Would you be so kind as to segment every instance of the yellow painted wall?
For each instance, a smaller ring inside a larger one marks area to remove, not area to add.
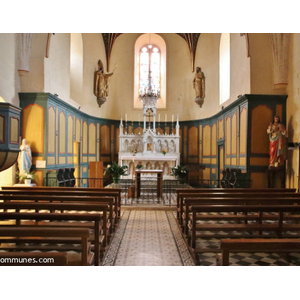
[[[251,119],[252,119],[251,134],[251,153],[258,154],[268,154],[269,152],[269,138],[267,132],[268,125],[272,122],[273,118],[273,114],[272,110],[268,107],[264,105],[259,105],[252,110]]]
[[[55,123],[56,113],[53,107],[51,105],[48,110],[48,131],[47,135],[48,141],[48,152],[51,153],[55,153],[55,127],[56,129]]]
[[[27,139],[32,151],[36,153],[43,153],[44,149],[44,109],[40,106],[36,104],[32,104],[27,106],[27,107],[23,109],[23,123],[22,130],[23,128],[22,137]],[[31,143],[32,140],[35,143]]]

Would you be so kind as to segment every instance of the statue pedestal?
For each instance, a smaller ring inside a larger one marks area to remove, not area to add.
[[[267,187],[270,188],[276,188],[280,187],[281,188],[285,188],[285,166],[279,166],[277,167],[273,166],[269,166],[267,172]]]

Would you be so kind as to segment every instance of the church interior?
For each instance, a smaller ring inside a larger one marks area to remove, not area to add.
[[[20,219],[29,220],[29,216],[17,216],[17,209],[41,210],[41,217],[31,216],[37,224],[45,219],[54,224],[63,218],[63,209],[74,211],[77,219],[80,210],[101,210],[101,222],[107,222],[107,228],[101,227],[101,233],[106,232],[105,238],[98,243],[99,233],[90,246],[83,246],[84,227],[77,248],[82,254],[80,264],[89,265],[90,250],[93,254],[92,266],[205,266],[300,266],[299,212],[300,128],[298,123],[300,111],[300,33],[199,33],[0,33],[0,149],[1,223],[7,222],[9,209],[15,209],[16,223],[20,229]],[[30,165],[25,172],[35,175],[28,185],[21,181],[21,152],[26,154],[21,146],[25,139],[30,150]],[[154,196],[138,201],[141,195],[139,179],[148,177],[155,182]],[[126,173],[115,179],[108,176],[113,161],[125,167]],[[230,215],[230,220],[220,237],[214,228],[223,214]],[[275,214],[289,216],[284,224],[290,234],[278,234],[277,223],[283,221]],[[66,186],[66,178],[59,181],[59,172],[71,171],[75,184]],[[173,173],[179,165],[187,168],[183,183]],[[0,247],[7,239],[7,225],[0,225]],[[283,143],[274,150],[272,144],[276,132],[280,132]],[[61,232],[60,239],[75,239],[75,225],[64,238]],[[209,243],[204,236],[209,229],[215,237]],[[0,253],[11,253],[12,245],[0,248]],[[258,228],[245,238],[246,226]],[[100,225],[98,219],[85,216],[87,222]],[[56,211],[55,216],[45,216],[43,209]],[[232,237],[236,243],[230,251],[226,247]],[[257,252],[248,245],[252,239],[256,240]],[[224,201],[214,203],[209,197],[221,197]],[[106,198],[101,205],[93,199],[99,197]],[[236,226],[234,235],[226,234],[232,226]],[[32,229],[33,238],[43,234]],[[272,127],[276,118],[280,124],[272,131]],[[257,221],[263,215],[267,223]],[[11,225],[11,235],[18,234]],[[260,217],[253,215],[260,208]],[[176,184],[168,190],[167,183]],[[60,229],[53,225],[48,231]],[[78,207],[70,205],[72,198]],[[63,262],[66,256],[55,258]],[[14,249],[21,249],[17,242]],[[240,216],[238,209],[245,212]],[[91,197],[85,205],[86,197]]]

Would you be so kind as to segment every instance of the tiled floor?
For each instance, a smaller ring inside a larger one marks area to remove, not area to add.
[[[147,210],[134,210],[131,211],[129,220],[118,253],[115,263],[116,266],[120,265],[135,266],[178,266],[182,265],[180,257],[176,247],[176,245],[171,232],[165,211],[157,210],[153,211]]]
[[[175,218],[175,207],[154,204],[150,205],[140,204],[135,206],[123,207],[122,217],[117,230],[103,261],[103,266],[195,266],[194,262],[189,252]],[[230,265],[235,266],[300,266],[300,253],[294,253],[287,257],[282,255],[271,253],[234,253],[230,255]],[[200,254],[199,258],[200,266],[216,266],[216,253],[210,252]],[[219,240],[213,239],[205,239],[200,241],[202,247],[214,249],[219,248]]]
[[[121,223],[114,238],[107,255],[104,260],[103,265],[126,266],[173,266],[194,265],[176,224],[174,219],[173,212],[155,208],[149,209],[143,209],[139,209],[125,210],[122,217]]]

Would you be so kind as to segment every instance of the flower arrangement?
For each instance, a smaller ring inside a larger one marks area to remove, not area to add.
[[[138,169],[142,169],[143,166],[141,162],[138,162],[137,166],[135,167]]]
[[[128,168],[128,167],[124,165],[125,166],[121,166],[116,162],[112,162],[112,164],[111,165],[107,165],[107,167],[104,173],[104,175],[109,175],[113,177],[113,178],[117,178],[123,175],[125,175]]]
[[[22,182],[26,179],[29,179],[34,180],[36,175],[35,174],[34,172],[24,173],[26,172],[22,173],[18,172],[15,174],[17,174],[17,178],[18,177],[20,182]]]
[[[182,178],[186,177],[187,173],[186,167],[181,165],[179,165],[177,166],[172,168],[171,171],[171,175],[177,177]]]
[[[167,151],[166,150],[162,150],[161,154],[162,153],[164,155],[166,155]]]

